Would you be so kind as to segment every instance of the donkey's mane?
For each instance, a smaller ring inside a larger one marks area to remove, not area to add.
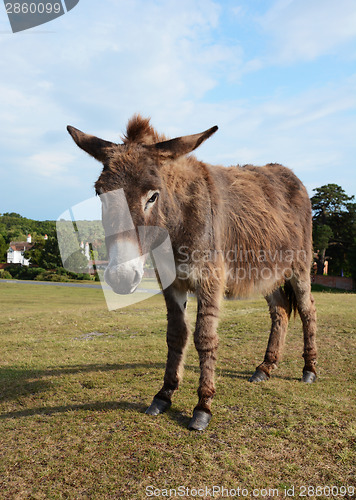
[[[124,144],[134,143],[139,144],[152,144],[163,141],[167,140],[166,136],[157,132],[150,124],[150,118],[144,118],[139,114],[135,114],[129,121],[127,125],[126,132],[123,138]]]

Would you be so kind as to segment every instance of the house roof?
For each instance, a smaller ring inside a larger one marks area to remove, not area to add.
[[[34,245],[33,243],[25,242],[12,242],[14,241],[10,242],[10,248],[14,251],[19,251],[30,250]]]

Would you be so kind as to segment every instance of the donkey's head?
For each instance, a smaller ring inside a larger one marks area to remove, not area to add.
[[[105,273],[105,280],[116,293],[124,294],[131,293],[136,289],[143,276],[144,256],[150,249],[156,231],[145,231],[144,228],[162,226],[162,206],[165,187],[161,172],[162,165],[168,162],[173,163],[175,159],[192,151],[216,131],[216,126],[202,133],[168,140],[164,137],[158,135],[150,125],[148,120],[137,115],[130,120],[122,144],[112,143],[84,133],[74,127],[68,126],[68,131],[78,146],[103,164],[103,170],[95,185],[96,193],[100,196],[102,203],[102,217],[109,259],[109,263]]]

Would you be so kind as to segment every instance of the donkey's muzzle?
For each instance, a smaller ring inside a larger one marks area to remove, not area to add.
[[[109,266],[106,270],[104,276],[106,282],[112,289],[115,293],[120,294],[129,294],[134,292],[141,281],[143,276],[143,269],[141,269],[137,266],[128,266],[123,264],[116,266]]]

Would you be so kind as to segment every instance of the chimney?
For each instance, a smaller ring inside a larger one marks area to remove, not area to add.
[[[86,260],[90,260],[90,249],[89,244],[90,243],[86,242],[85,247],[85,253],[84,251],[85,257],[88,259]]]
[[[27,239],[27,243],[31,243],[32,241],[32,239],[31,234],[28,234]]]

